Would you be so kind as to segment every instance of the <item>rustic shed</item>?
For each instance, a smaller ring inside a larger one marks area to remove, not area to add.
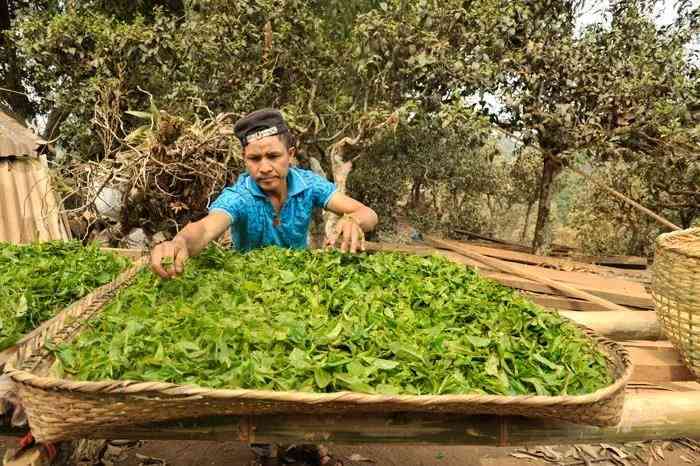
[[[51,186],[49,173],[45,158],[39,155],[38,150],[46,143],[13,117],[0,110],[0,241],[16,243],[26,243],[34,241],[59,240],[69,239],[69,232],[64,223],[56,196]]]

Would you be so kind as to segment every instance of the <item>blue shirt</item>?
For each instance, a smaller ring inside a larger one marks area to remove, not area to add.
[[[335,185],[324,178],[310,171],[291,167],[287,176],[288,193],[286,201],[281,208],[279,225],[274,225],[275,210],[269,199],[247,172],[240,175],[237,181],[233,186],[225,188],[216,200],[210,205],[209,212],[220,212],[228,214],[231,219],[231,236],[236,249],[245,251],[270,245],[275,245],[291,248],[306,248],[308,244],[308,232],[314,207],[325,208],[336,189]]]

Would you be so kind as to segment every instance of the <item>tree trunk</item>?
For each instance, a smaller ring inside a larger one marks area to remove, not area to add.
[[[319,248],[323,246],[324,239],[325,235],[323,214],[317,211],[313,215],[310,228],[308,241],[311,248]],[[309,157],[309,163],[311,171],[324,178],[328,179],[327,175],[324,170],[320,162],[314,157]]]
[[[345,194],[347,190],[347,178],[352,169],[353,164],[352,160],[346,161],[344,157],[348,147],[356,144],[359,140],[360,136],[353,139],[346,137],[342,139],[333,145],[330,152],[331,166],[334,181],[338,193]],[[326,210],[324,213],[326,240],[335,239],[335,226],[339,220],[338,216],[331,212]]]
[[[50,141],[54,139],[59,136],[60,132],[60,126],[69,114],[63,111],[63,109],[58,107],[54,107],[50,112],[48,116],[46,125],[42,136],[46,141]]]
[[[532,247],[534,254],[546,255],[550,251],[552,241],[551,234],[550,213],[553,183],[557,175],[561,172],[562,168],[560,164],[552,157],[545,154],[543,166],[542,177],[540,183],[538,213]]]
[[[524,243],[529,225],[530,218],[532,209],[534,204],[534,202],[529,202],[528,205],[524,224],[523,229],[520,236],[520,243]]]
[[[411,190],[411,202],[410,207],[415,208],[419,207],[421,203],[421,196],[422,192],[421,191],[423,178],[419,177],[413,179],[413,184]]]

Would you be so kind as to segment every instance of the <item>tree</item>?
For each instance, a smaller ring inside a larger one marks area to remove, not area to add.
[[[550,239],[548,233],[550,207],[554,182],[565,164],[598,164],[614,158],[630,161],[646,159],[652,166],[681,156],[687,166],[696,163],[698,151],[697,120],[692,113],[700,101],[697,90],[697,64],[687,59],[686,48],[698,37],[697,20],[691,15],[673,27],[657,28],[647,14],[654,2],[623,1],[612,4],[612,24],[597,23],[579,33],[575,30],[575,17],[583,2],[482,0],[475,2],[415,2],[417,10],[430,3],[431,8],[421,13],[397,16],[404,2],[394,2],[395,8],[373,22],[395,50],[411,49],[411,55],[385,55],[377,66],[388,71],[382,75],[388,82],[399,83],[406,77],[403,66],[417,60],[425,65],[417,80],[442,96],[495,94],[502,104],[494,108],[483,100],[477,104],[501,128],[512,133],[540,152],[543,158],[539,192],[537,225],[533,245],[538,252],[547,251]]]
[[[378,2],[344,2],[331,0],[320,2],[266,0],[254,3],[210,0],[186,3],[181,13],[173,10],[172,1],[154,8],[152,3],[140,2],[141,9],[121,10],[110,2],[77,2],[70,8],[51,13],[27,14],[15,27],[13,36],[25,61],[27,72],[33,75],[32,90],[39,98],[40,111],[48,114],[61,108],[59,143],[72,160],[96,161],[113,159],[128,146],[125,136],[142,123],[128,111],[154,107],[189,121],[226,111],[237,117],[255,108],[273,106],[281,108],[300,139],[301,159],[317,158],[328,168],[340,190],[344,189],[351,166],[376,139],[398,128],[410,113],[423,111],[421,104],[411,93],[396,93],[377,84],[374,74],[365,73],[363,15],[378,8]]]

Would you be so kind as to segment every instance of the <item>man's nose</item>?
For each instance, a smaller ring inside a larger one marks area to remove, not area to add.
[[[260,164],[259,168],[260,172],[267,173],[271,171],[272,171],[273,168],[271,163],[268,161],[263,160]]]

